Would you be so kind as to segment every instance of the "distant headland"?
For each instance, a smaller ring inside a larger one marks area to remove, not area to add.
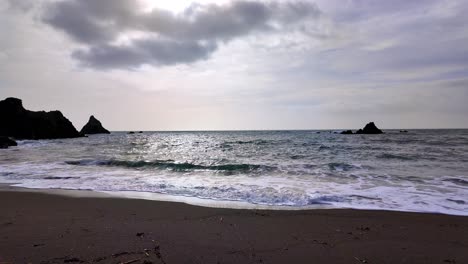
[[[93,116],[79,133],[71,122],[58,110],[49,112],[41,111],[31,111],[24,108],[21,99],[10,97],[0,101],[0,136],[2,136],[2,146],[11,146],[10,138],[19,139],[30,139],[34,140],[45,139],[73,138],[82,137],[88,134],[111,133],[103,127],[100,121]]]

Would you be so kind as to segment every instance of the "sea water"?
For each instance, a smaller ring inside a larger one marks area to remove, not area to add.
[[[342,135],[332,131],[236,131],[186,132],[149,132],[130,134],[123,132],[115,132],[109,135],[93,135],[83,138],[33,141],[29,140],[19,141],[19,146],[0,151],[0,182],[28,188],[90,190],[101,192],[123,193],[162,194],[175,198],[184,197],[190,204],[190,199],[249,208],[256,205],[266,208],[300,209],[320,207],[432,212],[461,215],[468,215],[468,130],[411,130],[407,133],[401,133],[397,130],[387,130],[385,134],[375,135]]]

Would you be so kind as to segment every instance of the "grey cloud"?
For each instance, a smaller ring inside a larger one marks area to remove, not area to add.
[[[320,72],[322,77],[326,75],[331,78],[346,78],[356,80],[371,79],[386,82],[390,81],[402,83],[403,79],[413,81],[421,78],[428,79],[451,78],[468,69],[468,31],[466,31],[468,6],[465,1],[449,1],[442,5],[440,1],[399,1],[392,2],[395,6],[386,10],[387,3],[375,3],[375,5],[366,5],[371,0],[359,0],[358,4],[346,10],[352,18],[340,22],[339,26],[343,26],[349,33],[353,29],[355,33],[346,35],[347,41],[333,49],[329,49],[312,54],[308,54],[310,58],[304,68],[313,68]],[[355,8],[362,8],[362,17],[358,20],[351,14],[360,13]],[[373,45],[377,46],[374,50],[367,48]],[[339,18],[348,17],[346,12]]]
[[[86,44],[103,43],[114,40],[123,28],[122,22],[128,17],[134,17],[134,10],[139,10],[136,1],[122,0],[71,0],[50,3],[44,6],[45,11],[42,21],[64,32],[76,41]]]
[[[416,1],[398,0],[386,1],[364,0],[354,0],[345,2],[341,0],[327,0],[325,1],[334,3],[336,10],[334,10],[334,16],[335,20],[349,23],[367,19],[371,17],[390,14],[396,14],[402,12],[425,12],[424,6],[425,7],[441,2],[438,0],[420,0]]]
[[[54,27],[62,29],[64,31],[75,40],[84,43],[92,44],[95,43],[100,43],[113,40],[118,31],[113,27],[106,26],[93,19],[89,18],[86,14],[79,15],[75,15],[75,11],[71,8],[64,8],[63,10],[54,12],[54,15],[45,19],[45,21]]]
[[[98,69],[110,69],[114,68],[129,69],[145,64],[158,66],[159,65],[170,65],[178,63],[188,63],[207,58],[217,47],[215,43],[201,44],[197,42],[179,42],[155,39],[135,40],[131,45],[112,45],[106,44],[94,46],[85,50],[77,50],[72,53],[72,57],[80,61],[83,66]]]
[[[26,12],[34,8],[37,3],[33,0],[7,0],[9,7],[10,8],[14,10],[18,10],[21,11]]]
[[[84,45],[86,49],[73,52],[73,58],[80,60],[85,65],[96,68],[120,68],[137,67],[143,64],[162,65],[168,65],[180,63],[188,63],[207,58],[211,53],[215,51],[220,42],[225,42],[255,33],[282,32],[286,30],[293,30],[295,26],[308,19],[317,19],[320,15],[320,11],[315,4],[306,1],[284,2],[270,2],[238,1],[223,5],[210,4],[206,5],[194,4],[181,13],[176,14],[160,9],[154,9],[149,12],[143,12],[134,0],[71,0],[48,3],[45,7],[43,21],[55,28],[64,32],[74,40]],[[114,44],[119,37],[126,33],[135,31],[142,32],[146,35],[143,40],[139,39],[131,39],[129,44],[123,45]]]

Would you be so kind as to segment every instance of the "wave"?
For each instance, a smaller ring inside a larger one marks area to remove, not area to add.
[[[454,184],[464,186],[468,186],[468,181],[463,179],[455,178],[447,178],[449,179],[444,179],[441,181],[450,182]]]
[[[445,199],[448,201],[453,202],[457,204],[466,204],[466,202],[462,200],[454,199]]]
[[[61,180],[74,179],[78,179],[81,177],[64,177],[50,176],[46,176],[48,177],[44,177],[43,179],[50,180]]]
[[[391,154],[387,153],[385,153],[378,155],[377,158],[382,159],[388,159],[405,160],[414,160],[414,158],[406,156],[400,155]]]
[[[334,163],[329,163],[327,164],[330,170],[335,171],[349,171],[355,169],[360,169],[361,167],[359,166],[346,163],[332,162]]]
[[[238,145],[276,145],[292,143],[292,139],[277,139],[279,140],[272,139],[268,140],[262,139],[256,139],[254,140],[241,140],[229,141],[225,141],[221,143],[220,144],[221,147],[227,146]]]
[[[322,150],[331,149],[331,147],[329,146],[324,145],[320,145],[318,149],[319,151]]]
[[[229,164],[211,165],[207,165],[195,164],[186,162],[182,163],[178,163],[173,160],[165,160],[145,161],[141,160],[137,161],[109,160],[79,160],[75,161],[66,161],[65,163],[69,165],[86,166],[110,166],[130,168],[151,168],[166,169],[174,171],[208,170],[213,171],[236,172],[268,171],[274,170],[274,167],[262,165],[248,164]]]
[[[299,155],[299,154],[297,155],[292,155],[288,156],[291,158],[289,159],[295,160],[304,159],[308,157],[309,156],[303,155]]]
[[[340,203],[344,202],[348,202],[352,199],[350,199],[344,196],[332,195],[324,195],[326,196],[322,196],[315,198],[309,198],[306,205],[331,205],[336,202]]]
[[[269,144],[275,142],[272,140],[264,140],[258,139],[260,140],[248,140],[244,141],[240,140],[236,141],[228,141],[221,143],[224,144],[245,144],[262,145]]]

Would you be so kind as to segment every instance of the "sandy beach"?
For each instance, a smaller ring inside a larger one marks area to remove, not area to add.
[[[113,198],[72,197],[6,188],[0,192],[0,263],[468,263],[468,217],[437,214],[355,210],[322,210],[288,211],[224,209],[200,207],[179,203]]]
[[[335,264],[468,264],[468,0],[437,1],[247,0],[187,0],[181,1],[127,0],[0,0],[0,255],[0,264],[153,264]]]

